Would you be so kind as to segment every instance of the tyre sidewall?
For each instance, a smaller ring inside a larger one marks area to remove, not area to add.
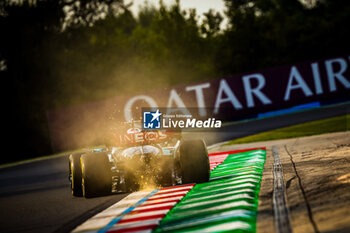
[[[82,156],[79,154],[71,154],[69,157],[69,163],[71,175],[71,185],[72,195],[75,196],[79,197],[83,196],[82,185],[82,174],[80,158]]]
[[[210,168],[209,163],[208,152],[204,140],[187,140],[183,141],[180,147],[180,160],[182,176],[182,183],[186,184],[187,183],[201,183],[209,181]]]
[[[103,152],[91,152],[93,153],[88,153],[81,156],[82,175],[83,189],[83,195],[86,197],[94,197],[99,196],[106,195],[111,193],[112,182],[111,167],[108,158],[107,154]]]

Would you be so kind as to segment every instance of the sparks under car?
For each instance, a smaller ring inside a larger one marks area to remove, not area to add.
[[[127,127],[124,134],[116,135],[118,139],[104,147],[83,152],[69,155],[69,178],[71,185],[72,195],[77,196],[92,197],[106,195],[113,193],[124,192],[129,192],[139,190],[143,185],[151,184],[163,187],[189,183],[200,183],[208,181],[210,172],[208,154],[206,146],[203,140],[184,140],[180,133],[168,133],[157,131],[143,132],[131,122]]]

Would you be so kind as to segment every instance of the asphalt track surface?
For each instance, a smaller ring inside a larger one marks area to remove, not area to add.
[[[68,161],[66,156],[46,159],[4,168],[0,169],[0,232],[68,232],[76,226],[95,214],[125,197],[128,194],[120,194],[97,198],[86,199],[72,197],[70,190],[68,178]],[[346,104],[321,108],[279,116],[244,122],[225,126],[223,130],[218,134],[212,134],[208,133],[206,139],[209,145],[223,141],[281,127],[345,114],[349,113],[350,103]]]

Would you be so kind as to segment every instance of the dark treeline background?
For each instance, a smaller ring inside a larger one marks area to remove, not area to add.
[[[194,10],[182,10],[178,1],[175,5],[167,7],[163,4],[157,9],[150,3],[145,3],[137,16],[133,15],[128,4],[122,0],[1,0],[0,5],[0,74],[2,85],[3,148],[1,156],[1,163],[52,153],[46,116],[48,110],[80,104],[143,90],[159,88],[181,83],[187,83],[301,61],[345,54],[350,51],[350,0],[321,0],[301,2],[297,0],[224,0],[226,6],[225,15],[221,15],[214,10],[207,11],[201,21]],[[228,18],[227,29],[222,23],[224,16]]]

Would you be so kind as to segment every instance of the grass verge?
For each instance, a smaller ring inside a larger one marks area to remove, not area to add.
[[[320,120],[304,123],[282,128],[264,132],[253,135],[240,138],[231,141],[225,144],[226,145],[238,144],[255,142],[262,141],[282,139],[293,138],[298,137],[315,135],[328,133],[345,131],[350,130],[350,115],[348,114],[346,115]]]

